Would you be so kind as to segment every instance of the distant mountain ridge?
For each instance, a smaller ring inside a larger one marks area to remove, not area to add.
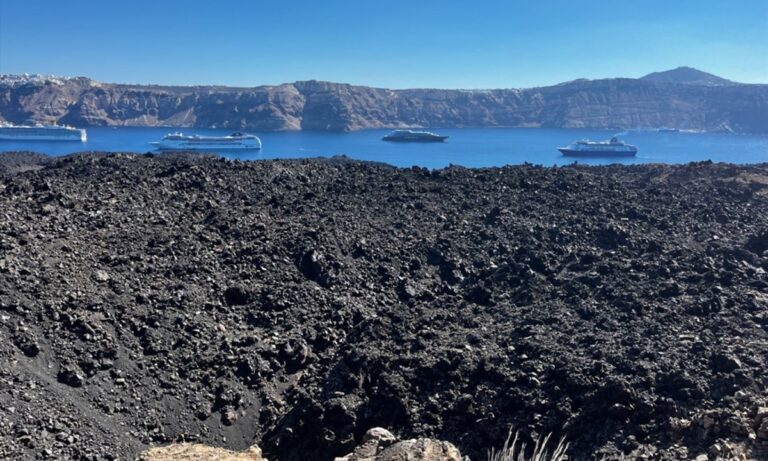
[[[0,119],[16,123],[57,121],[78,126],[144,126],[219,127],[257,131],[300,130],[345,131],[374,128],[433,127],[528,127],[622,129],[667,127],[693,130],[750,133],[768,133],[768,85],[741,84],[685,67],[653,74],[640,78],[582,79],[547,87],[524,89],[466,90],[420,89],[393,90],[319,81],[305,81],[272,86],[241,88],[217,86],[167,86],[103,83],[82,77],[70,78],[33,75],[0,75]]]
[[[712,74],[688,67],[680,67],[667,71],[651,73],[641,78],[641,80],[656,82],[684,84],[717,86],[718,85],[737,85],[738,83],[716,76]]]

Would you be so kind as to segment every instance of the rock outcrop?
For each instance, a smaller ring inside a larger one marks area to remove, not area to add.
[[[0,78],[0,118],[15,123],[58,121],[78,126],[150,126],[219,127],[259,131],[298,130],[344,131],[370,128],[399,127],[528,127],[621,129],[663,127],[696,130],[768,133],[768,85],[749,85],[735,83],[691,69],[678,69],[637,79],[578,80],[554,86],[526,89],[467,90],[410,89],[393,90],[315,81],[252,88],[147,86],[101,83],[85,78],[60,79],[7,76]]]
[[[366,433],[361,444],[351,453],[345,456],[336,458],[335,461],[463,461],[458,449],[448,442],[425,438],[414,439],[399,441],[387,430],[380,428],[373,428]]]
[[[400,441],[390,432],[382,428],[373,428],[366,432],[359,446],[346,456],[335,458],[335,461],[463,461],[459,450],[448,442],[425,438],[413,439]],[[242,452],[237,452],[201,444],[180,443],[164,446],[151,448],[138,456],[137,461],[267,461],[262,455],[261,449],[255,445]]]
[[[167,446],[152,448],[141,454],[136,461],[268,461],[262,455],[261,451],[256,445],[243,452],[237,452],[200,444],[181,443]]]

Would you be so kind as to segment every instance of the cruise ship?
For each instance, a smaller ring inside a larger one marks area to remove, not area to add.
[[[49,125],[38,124],[33,126],[27,125],[15,125],[10,123],[0,122],[0,140],[23,141],[74,141],[85,142],[87,139],[86,130],[75,128],[69,126]]]
[[[626,157],[635,156],[638,151],[637,147],[633,145],[627,144],[615,137],[608,141],[594,142],[587,140],[578,141],[565,147],[557,148],[565,156],[590,157]]]
[[[150,144],[163,151],[214,151],[260,150],[262,146],[261,141],[257,136],[236,132],[226,136],[214,136],[184,135],[181,133],[174,133],[166,135],[160,142],[151,142]]]
[[[450,136],[444,136],[429,132],[423,131],[401,130],[395,130],[388,134],[382,138],[384,141],[399,142],[443,142]]]

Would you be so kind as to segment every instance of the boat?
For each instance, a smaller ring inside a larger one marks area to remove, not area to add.
[[[185,135],[178,132],[166,135],[161,141],[149,143],[158,149],[164,151],[221,151],[260,150],[262,146],[261,141],[257,136],[253,135],[236,132],[226,136],[211,136]]]
[[[638,151],[637,147],[633,145],[627,144],[620,140],[616,137],[612,137],[609,141],[603,141],[595,142],[587,140],[578,141],[571,144],[566,147],[561,147],[557,149],[565,156],[588,157],[626,157],[635,156]]]
[[[450,136],[444,136],[429,132],[423,131],[401,130],[395,130],[388,134],[382,138],[384,141],[399,142],[443,142]]]
[[[15,125],[11,123],[4,122],[0,122],[0,140],[19,141],[74,141],[85,142],[87,138],[86,130],[72,127],[53,124],[45,125],[41,124],[31,125]]]

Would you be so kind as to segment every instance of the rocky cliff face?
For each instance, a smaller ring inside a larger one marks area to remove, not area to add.
[[[61,79],[8,76],[0,79],[0,118],[15,123],[58,121],[78,126],[146,126],[227,127],[260,131],[289,130],[317,130],[338,131],[390,127],[545,127],[625,129],[648,127],[671,127],[696,130],[768,133],[768,85],[744,85],[721,80],[715,86],[699,78],[684,80],[679,72],[666,78],[664,74],[653,74],[655,78],[629,79],[579,80],[549,87],[476,91],[423,89],[391,90],[316,81],[253,88],[144,86],[100,83],[86,78]]]

